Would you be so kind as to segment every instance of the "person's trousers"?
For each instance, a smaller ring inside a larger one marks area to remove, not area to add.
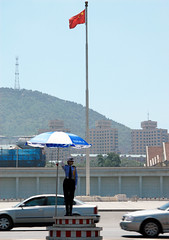
[[[73,179],[69,179],[65,178],[63,183],[63,187],[64,197],[66,209],[66,215],[72,215],[72,209],[74,196],[75,188],[75,180]]]

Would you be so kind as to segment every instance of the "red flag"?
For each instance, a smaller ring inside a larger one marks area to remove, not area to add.
[[[69,19],[69,28],[71,29],[75,27],[76,27],[77,24],[81,24],[85,23],[85,10],[84,10],[78,14],[74,16]]]

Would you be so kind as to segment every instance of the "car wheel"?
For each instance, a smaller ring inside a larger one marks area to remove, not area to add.
[[[151,220],[149,220],[144,223],[143,224],[141,232],[143,236],[152,238],[153,237],[157,237],[159,235],[160,231],[160,226],[158,222]]]
[[[11,218],[8,216],[0,216],[0,231],[6,231],[12,229],[13,226]]]

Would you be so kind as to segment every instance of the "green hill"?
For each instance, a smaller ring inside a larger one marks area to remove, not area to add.
[[[85,133],[85,107],[80,104],[73,102],[63,100],[37,91],[27,90],[24,89],[20,90],[8,88],[0,88],[0,135],[7,136],[19,136],[34,135],[38,133],[38,129],[43,129],[48,128],[48,124],[49,120],[59,119],[64,121],[65,128],[68,128],[73,133],[84,137]],[[129,152],[131,144],[130,129],[127,127],[112,120],[112,127],[118,129],[119,133],[119,148],[121,152],[125,153]],[[95,121],[107,118],[97,112],[90,109],[89,112],[89,127],[91,128],[95,126]]]

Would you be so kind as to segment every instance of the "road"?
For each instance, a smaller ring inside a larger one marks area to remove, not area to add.
[[[128,232],[120,229],[119,224],[119,222],[124,212],[114,212],[110,211],[112,212],[100,212],[101,218],[100,222],[96,225],[99,227],[102,227],[103,229],[99,235],[103,236],[103,240],[132,240],[146,239],[147,238],[143,238],[140,234],[132,232]],[[39,228],[40,227],[36,228],[15,228],[10,231],[6,232],[1,232],[0,235],[0,240],[28,240],[45,240],[48,235],[48,232],[45,227]],[[158,239],[169,239],[169,234],[163,234],[158,237]]]

